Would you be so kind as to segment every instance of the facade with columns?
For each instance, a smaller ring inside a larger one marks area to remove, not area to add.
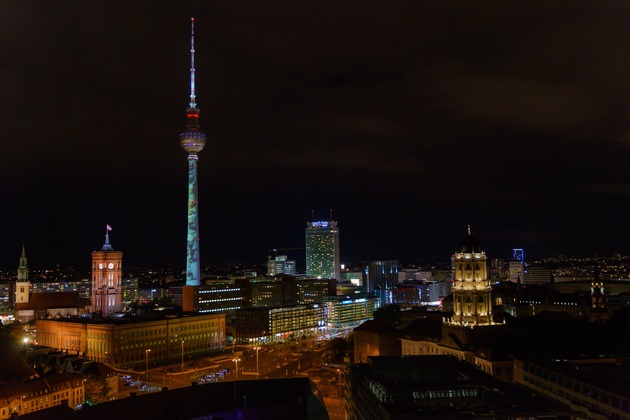
[[[468,233],[461,243],[459,248],[453,256],[454,273],[452,290],[453,296],[453,316],[450,323],[455,325],[474,326],[492,325],[491,287],[488,279],[485,253],[481,248],[479,240],[472,235],[468,226]]]

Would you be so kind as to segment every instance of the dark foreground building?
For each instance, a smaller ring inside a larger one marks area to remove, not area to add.
[[[383,420],[391,419],[399,420],[419,418],[437,419],[452,418],[476,418],[491,419],[524,418],[571,419],[571,411],[564,406],[539,397],[532,396],[531,391],[496,379],[473,366],[452,356],[382,356],[380,357],[368,357],[368,363],[352,366],[346,380],[346,418],[358,420],[378,419]]]
[[[289,378],[281,379],[216,383],[199,385],[171,390],[165,388],[160,392],[134,396],[77,410],[73,410],[64,405],[21,416],[19,420],[48,420],[53,419],[76,420],[132,420],[142,419],[165,420],[208,419],[238,420],[243,419],[297,419],[329,419],[324,404],[315,394],[315,387],[308,378]]]

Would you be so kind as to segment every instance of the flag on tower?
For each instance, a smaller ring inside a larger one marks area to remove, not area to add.
[[[107,231],[112,231],[112,230],[111,226],[107,224]]]

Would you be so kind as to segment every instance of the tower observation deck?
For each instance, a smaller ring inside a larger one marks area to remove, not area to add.
[[[186,111],[187,117],[186,130],[180,134],[180,144],[183,149],[188,152],[188,213],[187,236],[186,275],[186,286],[195,286],[200,284],[199,230],[198,209],[197,153],[204,149],[206,142],[206,137],[199,125],[199,109],[197,108],[195,92],[195,66],[194,27],[194,18],[191,18],[191,46],[190,91],[190,102]]]

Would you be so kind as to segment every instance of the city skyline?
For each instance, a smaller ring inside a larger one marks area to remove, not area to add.
[[[446,5],[433,0],[391,9],[378,3],[297,5],[280,1],[262,6],[167,1],[159,8],[147,2],[88,4],[72,1],[46,8],[30,1],[0,4],[2,96],[0,100],[0,189],[5,226],[0,244],[0,268],[15,268],[23,244],[34,268],[59,264],[89,267],[89,253],[100,248],[102,226],[110,223],[117,248],[125,252],[126,266],[173,264],[184,268],[186,167],[176,139],[183,125],[183,93],[188,86],[189,17],[197,18],[197,96],[209,142],[199,163],[201,267],[220,261],[264,262],[271,248],[304,247],[303,226],[315,209],[318,221],[332,208],[342,230],[341,261],[448,259],[469,223],[490,258],[509,258],[512,248],[524,248],[529,257],[627,252],[630,176],[624,171],[630,136],[630,63],[628,59],[630,6],[611,2],[513,2]]]

